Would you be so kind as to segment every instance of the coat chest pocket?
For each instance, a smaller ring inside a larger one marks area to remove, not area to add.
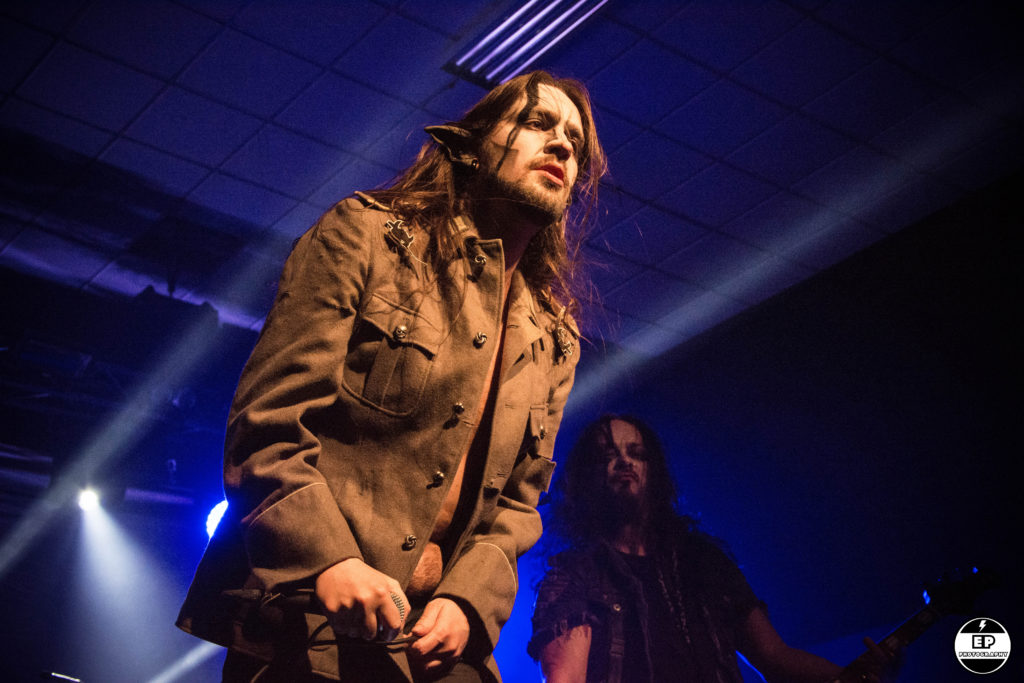
[[[363,401],[385,412],[396,415],[405,415],[414,410],[419,404],[441,342],[442,334],[440,326],[424,312],[395,303],[374,292],[354,326],[344,367],[343,385],[346,390]]]

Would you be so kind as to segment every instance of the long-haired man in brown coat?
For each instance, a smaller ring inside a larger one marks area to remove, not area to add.
[[[554,442],[580,353],[576,323],[579,229],[592,213],[605,160],[597,138],[587,93],[581,84],[536,72],[518,77],[492,90],[458,122],[433,127],[416,161],[389,187],[343,199],[298,240],[280,279],[277,297],[239,383],[227,427],[224,480],[229,507],[199,566],[177,624],[190,633],[229,647],[224,680],[297,681],[331,679],[351,681],[499,680],[491,652],[517,591],[516,559],[540,537],[541,523],[534,506],[550,480]]]

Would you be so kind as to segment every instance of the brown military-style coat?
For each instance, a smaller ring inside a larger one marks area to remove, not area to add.
[[[451,264],[448,280],[436,276],[423,252],[428,236],[413,231],[414,243],[404,248],[393,239],[396,216],[363,194],[338,203],[298,240],[284,268],[275,302],[238,385],[227,426],[224,479],[229,508],[202,559],[176,623],[196,636],[260,657],[307,657],[313,672],[345,680],[397,681],[409,679],[406,659],[379,645],[338,645],[324,617],[315,613],[271,619],[239,595],[274,594],[311,586],[321,570],[355,556],[406,586],[427,542],[461,457],[468,451],[500,331],[504,269],[501,240],[480,240],[468,220],[459,223],[470,258]],[[532,295],[518,272],[512,283],[495,405],[476,503],[433,594],[457,600],[474,626],[470,649],[498,676],[490,653],[511,610],[517,589],[517,560],[542,534],[536,505],[550,481],[554,439],[572,382],[578,355],[578,333],[569,317]]]

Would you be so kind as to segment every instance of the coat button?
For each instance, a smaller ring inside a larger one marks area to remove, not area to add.
[[[432,482],[433,486],[440,486],[444,482],[445,478],[445,474],[440,470],[438,470],[433,473],[432,478]]]
[[[616,612],[621,612],[622,610],[622,606],[618,603],[616,603],[612,605],[612,610]]]
[[[478,332],[475,336],[473,341],[474,345],[478,348],[482,347],[485,343],[487,339],[487,335],[482,332]]]
[[[407,337],[408,333],[408,327],[403,324],[396,326],[393,332],[394,336],[397,340],[403,340]]]
[[[539,430],[539,435],[542,440],[546,437],[546,430],[545,426],[542,425]]]
[[[462,415],[465,411],[465,405],[461,402],[456,402],[453,406],[453,412],[457,415]]]
[[[478,265],[478,266],[482,266],[486,264],[487,258],[482,254],[476,254],[473,258],[474,263]]]
[[[415,548],[418,540],[415,535],[410,534],[406,536],[402,545],[402,550],[411,550]]]

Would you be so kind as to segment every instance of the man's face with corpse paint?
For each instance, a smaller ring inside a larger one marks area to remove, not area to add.
[[[515,106],[507,112],[491,133],[483,140],[480,152],[481,170],[488,175],[501,196],[522,204],[536,211],[545,222],[554,222],[561,218],[570,199],[572,189],[578,174],[578,156],[584,144],[584,135],[580,112],[563,90],[543,83],[537,87],[536,102],[524,112],[528,99],[524,93]]]

